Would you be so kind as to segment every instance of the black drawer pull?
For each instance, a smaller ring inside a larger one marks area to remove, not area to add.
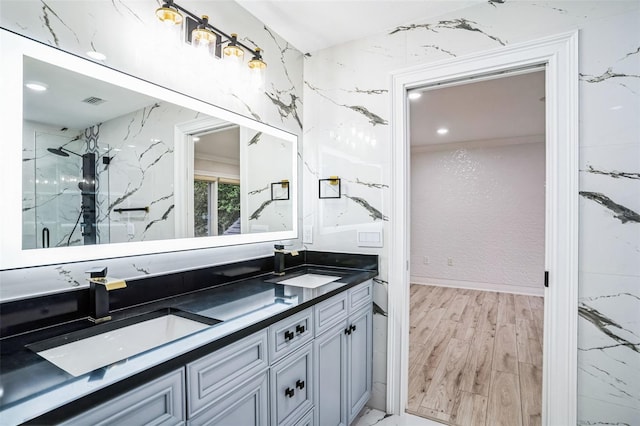
[[[302,390],[305,386],[305,382],[300,380],[297,380],[296,385],[296,387]]]
[[[285,340],[290,340],[294,339],[294,333],[290,331],[285,331],[284,338],[285,336]]]
[[[294,389],[288,388],[285,391],[285,395],[291,398],[294,396]]]
[[[301,325],[297,325],[296,328],[297,333],[301,334],[305,332],[305,326]]]
[[[350,328],[351,331],[356,331],[356,327],[355,325],[351,325]]]
[[[351,328],[346,328],[344,331],[344,332],[346,335],[350,335],[352,331],[351,332]]]

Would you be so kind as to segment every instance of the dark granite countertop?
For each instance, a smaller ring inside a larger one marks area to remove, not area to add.
[[[105,324],[112,328],[137,316],[163,309],[174,308],[184,312],[222,321],[204,329],[115,363],[76,377],[49,362],[25,346],[51,338],[100,326],[91,324],[86,317],[60,323],[6,337],[1,341],[0,372],[0,423],[4,425],[22,423],[109,386],[149,371],[152,366],[159,374],[191,361],[330,297],[377,275],[377,256],[355,255],[366,262],[327,262],[323,265],[303,263],[287,269],[284,278],[258,270],[256,275],[237,280],[120,309],[112,313],[113,320]],[[339,276],[339,280],[312,289],[278,284],[282,280],[306,273]],[[244,268],[242,263],[235,264],[236,268]]]

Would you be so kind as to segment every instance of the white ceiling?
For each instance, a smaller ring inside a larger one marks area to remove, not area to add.
[[[394,27],[420,19],[434,17],[479,3],[487,0],[348,0],[344,1],[326,0],[235,0],[243,7],[303,53],[313,52],[350,41],[381,33]]]
[[[415,89],[423,95],[418,100],[410,100],[410,137],[412,146],[431,145],[447,143],[512,138],[534,135],[543,135],[545,131],[545,71],[538,71],[529,73],[428,90]],[[438,128],[446,128],[450,131],[443,136],[437,133]]]
[[[23,91],[24,115],[25,119],[34,121],[62,128],[81,129],[112,119],[153,104],[156,99],[77,73],[25,56],[24,63],[24,81],[43,83],[49,88],[43,92],[35,92],[25,87]],[[89,97],[98,97],[106,101],[98,105],[89,104],[81,101]]]

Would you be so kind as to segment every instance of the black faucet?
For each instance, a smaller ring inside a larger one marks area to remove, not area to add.
[[[291,254],[292,256],[296,256],[300,253],[295,250],[288,251],[284,249],[284,245],[280,244],[274,244],[274,274],[280,276],[285,275],[285,254]]]
[[[111,279],[107,278],[107,267],[98,267],[85,271],[91,275],[89,279],[90,285],[90,320],[95,323],[98,323],[110,320],[109,291],[126,287],[126,282],[122,280]]]
[[[280,276],[284,275],[285,263],[285,256],[286,252],[284,249],[284,245],[277,244],[273,246],[275,250],[274,253],[274,274]]]

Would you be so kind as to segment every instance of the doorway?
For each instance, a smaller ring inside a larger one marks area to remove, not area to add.
[[[577,31],[440,62],[399,71],[392,75],[392,143],[389,151],[393,158],[392,183],[392,235],[389,252],[389,312],[387,378],[387,411],[394,414],[404,414],[407,401],[409,338],[409,211],[409,152],[407,132],[407,92],[415,88],[501,72],[546,63],[546,101],[547,105],[545,139],[546,162],[545,179],[545,271],[548,271],[545,290],[543,367],[542,424],[575,424],[577,402],[577,298],[578,126]]]
[[[411,214],[409,372],[407,412],[451,425],[539,424],[541,419],[544,268],[545,172],[545,67],[536,67],[448,84],[413,89],[408,93],[411,191],[410,210]]]

